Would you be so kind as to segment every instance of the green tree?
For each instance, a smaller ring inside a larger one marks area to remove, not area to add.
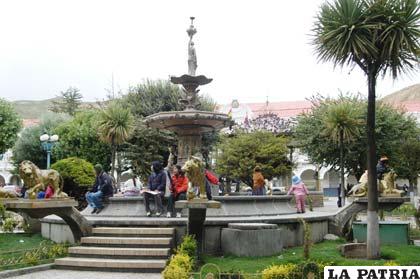
[[[116,102],[111,102],[106,108],[101,110],[98,121],[98,130],[100,139],[111,146],[111,174],[114,175],[115,167],[115,163],[117,148],[124,143],[131,137],[134,127],[134,118],[129,109],[125,108],[120,104]]]
[[[124,157],[128,162],[134,173],[140,176],[144,181],[151,172],[150,166],[153,161],[159,161],[164,162],[169,157],[169,147],[173,146],[176,141],[172,133],[149,128],[144,125],[141,120],[137,120],[131,139],[121,146]]]
[[[91,110],[87,111],[78,112],[72,120],[63,123],[56,127],[53,132],[60,136],[59,144],[55,150],[54,154],[57,159],[64,159],[70,157],[78,157],[94,164],[100,163],[107,172],[110,168],[111,162],[111,150],[108,144],[104,143],[99,139],[99,135],[97,131],[97,124],[99,120],[99,110]]]
[[[56,100],[52,101],[52,106],[48,109],[56,113],[66,113],[70,115],[70,116],[74,116],[78,110],[82,102],[83,97],[78,88],[74,87],[70,87],[65,91],[61,91],[59,96],[57,96],[58,100]]]
[[[258,131],[253,133],[239,133],[233,136],[222,136],[220,144],[218,146],[218,155],[216,158],[216,171],[221,174],[233,178],[238,178],[250,186],[253,184],[252,178],[253,170],[257,165],[261,166],[264,177],[268,179],[278,176],[290,174],[292,165],[287,157],[288,151],[286,144],[287,141],[284,137],[276,136],[270,132],[264,131]]]
[[[39,137],[45,132],[51,135],[54,133],[54,130],[58,125],[67,121],[68,117],[59,114],[51,113],[47,113],[42,117],[39,125],[34,126],[23,129],[13,148],[13,163],[17,166],[24,160],[30,160],[35,164],[42,169],[46,169],[46,153],[43,149]],[[51,159],[53,163],[57,158],[56,153],[58,145],[53,148]]]
[[[420,34],[419,21],[420,17],[419,6],[416,0],[336,0],[322,5],[314,27],[314,38],[313,43],[321,61],[332,61],[336,65],[357,65],[366,74],[368,85],[368,111],[367,115],[368,163],[368,215],[367,258],[372,259],[380,257],[378,210],[378,195],[376,173],[376,159],[377,161],[375,134],[375,112],[376,86],[377,78],[380,74],[384,75],[389,72],[393,78],[404,72],[415,68],[419,60],[418,51],[420,45],[419,38]]]
[[[358,180],[367,168],[366,160],[367,152],[367,137],[366,130],[361,128],[366,122],[367,105],[366,100],[356,96],[347,95],[335,100],[318,96],[313,98],[311,111],[298,116],[297,120],[297,124],[294,131],[294,135],[302,151],[307,154],[312,162],[318,164],[325,166],[330,166],[335,169],[340,168],[340,147],[329,137],[324,132],[326,128],[324,120],[325,111],[327,111],[330,104],[342,101],[351,103],[358,110],[363,113],[355,120],[364,121],[359,126],[359,131],[351,142],[347,142],[344,146],[344,166],[348,173],[355,175]],[[376,112],[376,118],[377,122],[376,129],[378,153],[389,156],[391,165],[395,166],[399,165],[399,150],[404,138],[405,139],[413,138],[417,133],[416,122],[413,118],[406,115],[404,111],[395,108],[387,104],[379,103]]]
[[[395,169],[399,177],[408,179],[410,186],[412,186],[416,193],[418,192],[417,186],[418,184],[418,177],[420,174],[420,132],[417,137],[408,138],[403,140],[405,141],[400,145],[399,151],[399,155],[398,160],[395,166]]]
[[[0,154],[4,153],[8,149],[14,146],[18,133],[22,126],[20,117],[18,115],[15,111],[12,105],[4,99],[0,98],[0,136],[1,134],[0,141]]]
[[[332,141],[339,144],[340,156],[340,165],[341,187],[341,201],[343,207],[345,204],[345,167],[344,163],[345,149],[344,145],[350,143],[355,140],[360,133],[362,111],[360,107],[354,105],[354,102],[348,101],[344,98],[340,98],[341,100],[332,102],[327,106],[326,106],[322,121],[324,128],[322,132],[325,136],[329,137]]]
[[[173,84],[168,81],[156,80],[157,81],[147,80],[142,83],[130,88],[128,93],[122,97],[120,102],[125,106],[129,108],[136,119],[134,132],[130,140],[121,147],[121,151],[127,159],[126,165],[130,165],[134,170],[136,174],[145,177],[150,173],[150,163],[155,160],[166,161],[169,155],[168,148],[177,144],[177,138],[175,134],[169,132],[146,127],[142,122],[145,117],[163,111],[175,111],[184,109],[179,103],[179,100],[184,94],[178,86]],[[202,151],[204,159],[209,157],[207,157],[218,138],[216,133],[203,135],[203,147]],[[214,111],[216,104],[208,95],[199,95],[200,106],[196,109],[207,111]]]
[[[138,116],[145,117],[161,111],[167,111],[182,110],[182,106],[178,101],[182,96],[182,92],[178,86],[174,85],[168,81],[159,80],[155,81],[151,80],[147,80],[143,83],[141,83],[133,87],[129,88],[128,94],[124,95],[122,101],[129,106],[133,115]]]

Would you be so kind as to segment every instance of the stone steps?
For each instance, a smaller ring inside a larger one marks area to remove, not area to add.
[[[175,232],[175,228],[146,228],[126,227],[96,227],[98,228],[93,228],[92,233],[95,236],[110,236],[108,235],[117,236],[130,236],[134,235],[139,236],[158,237],[156,236],[165,237],[172,237]]]
[[[89,237],[81,237],[81,245],[105,246],[130,247],[137,247],[135,248],[144,247],[170,247],[172,243],[172,238],[168,237],[162,238],[164,237],[110,237],[94,236]]]
[[[93,229],[92,236],[82,237],[80,241],[80,246],[70,247],[68,257],[55,260],[55,267],[62,269],[91,270],[99,271],[104,270],[126,272],[140,271],[141,272],[159,272],[163,270],[170,255],[174,242],[175,230],[172,228],[160,228],[114,227],[98,227]]]
[[[153,272],[160,272],[165,268],[166,264],[166,260],[157,260],[135,259],[115,259],[93,258],[86,258],[68,257],[63,258],[55,260],[55,267],[65,269],[95,270],[109,270],[130,272],[130,271]]]
[[[103,258],[125,258],[129,259],[134,257],[138,257],[150,259],[167,259],[170,255],[170,248],[122,248],[114,247],[110,248],[106,247],[82,246],[78,246],[74,247],[69,247],[69,255],[73,257],[80,257]]]

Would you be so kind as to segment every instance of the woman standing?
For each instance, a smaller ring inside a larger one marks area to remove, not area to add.
[[[186,200],[186,195],[188,188],[188,179],[185,175],[185,174],[182,170],[181,166],[177,165],[176,164],[173,168],[172,182],[172,186],[170,190],[170,195],[168,201],[167,213],[167,217],[170,218],[174,215],[175,211],[177,211],[176,213],[176,217],[179,218],[181,217],[181,213],[180,210],[174,210],[176,209],[174,207],[175,201],[182,200]]]
[[[254,169],[253,178],[253,195],[263,195],[264,193],[264,188],[265,182],[264,178],[262,174],[261,168],[258,166],[257,165]]]

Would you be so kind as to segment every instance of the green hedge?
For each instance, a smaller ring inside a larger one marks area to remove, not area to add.
[[[95,175],[94,166],[86,160],[75,157],[71,157],[69,158],[60,160],[53,164],[50,168],[57,170],[64,179],[65,183],[69,183],[75,186],[90,186],[94,183],[95,179]]]

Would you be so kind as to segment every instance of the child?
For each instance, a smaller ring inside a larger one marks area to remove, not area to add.
[[[297,210],[297,213],[305,213],[305,202],[306,196],[308,193],[308,191],[305,185],[302,181],[299,176],[293,176],[292,180],[292,184],[293,184],[290,188],[287,194],[289,196],[292,192],[295,196]]]
[[[54,193],[54,189],[51,184],[48,184],[45,194],[45,199],[49,199],[53,197]]]

